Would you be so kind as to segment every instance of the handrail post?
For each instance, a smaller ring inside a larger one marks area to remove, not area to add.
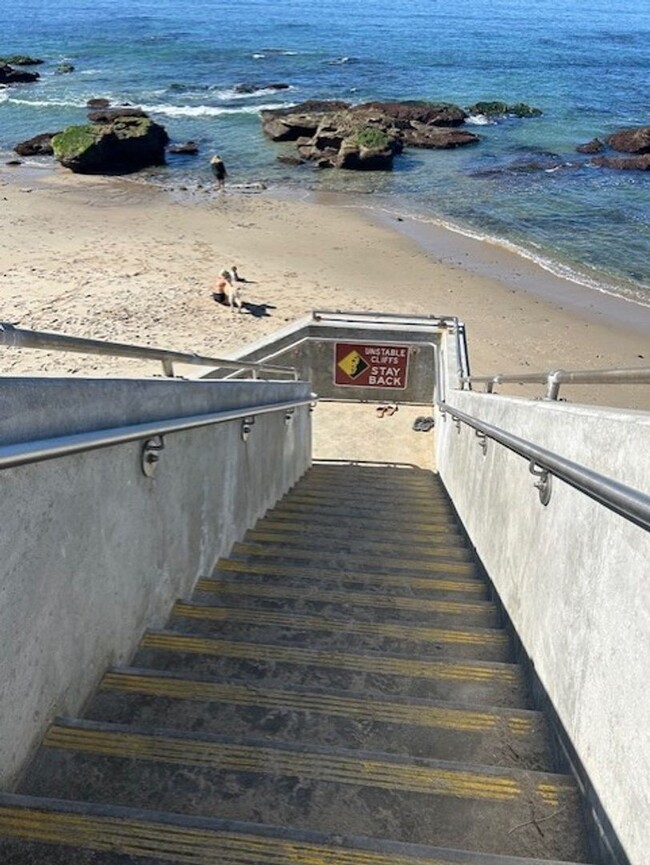
[[[564,370],[557,370],[549,372],[547,379],[547,390],[545,399],[555,401],[558,399],[561,382],[561,378],[564,374]]]

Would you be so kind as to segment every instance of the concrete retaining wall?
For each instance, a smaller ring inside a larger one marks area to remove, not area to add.
[[[650,534],[554,478],[552,498],[547,508],[541,505],[526,461],[492,441],[484,458],[473,430],[463,424],[459,434],[450,418],[437,421],[437,465],[456,507],[622,845],[633,865],[645,865],[650,847],[650,699]],[[650,491],[650,415],[455,391],[448,393],[448,404],[637,489]]]
[[[145,478],[140,467],[141,442],[131,443],[0,472],[0,786],[9,788],[54,715],[76,714],[109,665],[128,662],[145,627],[162,626],[176,597],[187,596],[198,576],[209,572],[217,559],[306,471],[311,459],[311,423],[308,407],[299,408],[287,426],[283,412],[258,416],[247,443],[241,442],[240,420],[167,436],[155,478]],[[0,444],[147,421],[309,397],[310,387],[305,383],[129,381],[1,379],[0,384]]]

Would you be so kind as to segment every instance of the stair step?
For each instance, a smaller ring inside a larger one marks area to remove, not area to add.
[[[434,553],[441,548],[451,548],[464,551],[466,555],[470,555],[470,547],[460,533],[440,532],[430,536],[414,535],[407,537],[398,532],[388,536],[384,533],[373,533],[369,538],[366,533],[359,535],[353,532],[342,532],[334,527],[325,527],[325,531],[315,531],[311,528],[296,529],[287,527],[281,523],[263,520],[245,534],[245,542],[256,542],[265,541],[290,545],[304,545],[308,537],[310,546],[315,549],[329,547],[333,544],[341,548],[354,547],[356,551],[367,551],[372,552],[381,551],[408,550],[415,556],[422,554]]]
[[[441,656],[497,661],[508,661],[511,657],[510,640],[505,632],[492,629],[457,629],[430,627],[408,623],[355,621],[341,617],[334,618],[321,615],[286,614],[268,610],[252,610],[187,602],[177,602],[172,611],[170,627],[175,630],[187,630],[186,619],[192,620],[192,629],[202,634],[218,631],[222,637],[242,636],[246,639],[277,640],[295,643],[300,640],[299,635],[304,634],[312,646],[345,648],[350,645],[383,651],[413,651],[414,646],[434,646]]]
[[[477,574],[476,565],[472,562],[460,561],[440,557],[427,559],[392,557],[386,555],[358,554],[345,552],[334,549],[326,550],[288,547],[276,547],[266,544],[251,544],[237,543],[232,546],[231,557],[245,557],[257,560],[276,560],[287,563],[300,562],[317,565],[324,562],[331,567],[353,569],[357,567],[364,567],[370,570],[407,570],[411,572],[456,574],[470,576]]]
[[[438,489],[445,489],[439,476],[427,470],[419,474],[403,471],[398,471],[391,473],[384,467],[372,473],[365,469],[357,470],[352,466],[338,467],[334,472],[324,472],[317,466],[312,466],[308,472],[300,479],[299,483],[309,483],[327,485],[342,485],[346,484],[361,485],[371,488],[390,487],[422,487]]]
[[[225,730],[232,735],[324,744],[345,743],[346,747],[355,747],[428,758],[463,759],[478,764],[552,768],[544,717],[533,711],[500,707],[473,706],[413,697],[376,695],[365,697],[339,690],[295,687],[271,687],[264,684],[239,683],[200,676],[137,668],[123,668],[106,674],[86,713],[88,718],[104,722],[161,727],[161,719],[167,729],[221,733]]]
[[[213,575],[219,579],[237,581],[240,576],[249,581],[257,577],[261,584],[267,583],[289,585],[318,585],[325,588],[343,589],[347,586],[355,586],[370,590],[388,590],[416,597],[418,592],[433,594],[439,597],[472,599],[488,599],[488,588],[483,582],[477,579],[460,575],[449,578],[438,576],[414,577],[403,575],[369,573],[361,571],[348,572],[337,569],[309,568],[299,564],[268,564],[230,559],[219,559]]]
[[[293,518],[286,516],[280,517],[267,516],[257,521],[255,529],[261,531],[293,533],[318,540],[323,540],[333,537],[343,540],[350,538],[364,540],[370,543],[376,541],[402,543],[418,547],[442,542],[446,545],[468,545],[464,535],[456,522],[447,525],[430,527],[425,532],[413,529],[406,523],[397,526],[385,523],[381,528],[372,529],[372,522],[360,534],[356,524],[349,525],[330,519],[321,520]]]
[[[357,485],[338,486],[327,489],[304,485],[299,483],[290,490],[284,499],[291,499],[295,498],[308,500],[314,503],[349,503],[351,499],[355,504],[361,497],[361,501],[374,505],[396,506],[400,503],[411,505],[443,504],[447,507],[450,503],[449,498],[444,492],[432,489],[410,490],[395,488],[368,491],[362,490]]]
[[[449,532],[460,533],[459,522],[452,516],[430,516],[423,518],[414,519],[397,512],[387,516],[375,515],[373,516],[330,511],[318,513],[311,509],[278,505],[266,512],[265,520],[276,522],[283,521],[294,523],[299,522],[307,526],[338,526],[342,531],[349,530],[364,534],[367,529],[378,531],[391,531],[397,533],[410,532],[438,534]]]
[[[301,743],[274,742],[174,731],[161,731],[84,721],[62,721],[52,726],[19,791],[28,794],[35,785],[41,795],[56,798],[82,798],[92,801],[207,816],[217,813],[222,817],[288,825],[305,830],[341,832],[341,820],[352,821],[357,833],[381,838],[386,828],[386,814],[393,814],[390,835],[396,840],[518,855],[534,852],[538,855],[568,858],[584,855],[578,833],[539,835],[532,824],[515,833],[510,830],[530,820],[531,810],[540,820],[556,813],[558,824],[570,818],[579,822],[581,804],[576,783],[567,776],[516,769],[496,768]]]
[[[314,538],[310,536],[308,543],[311,551],[336,550],[337,554],[360,554],[366,556],[374,556],[405,557],[424,560],[440,558],[464,561],[473,560],[473,554],[464,542],[449,545],[445,539],[436,539],[417,546],[401,541],[394,542],[387,540],[370,542],[361,537],[344,537]],[[246,531],[244,543],[255,545],[263,544],[270,549],[284,548],[288,549],[305,547],[307,542],[304,533],[279,533],[262,529]]]
[[[316,612],[327,615],[336,614],[338,608],[343,608],[346,612],[353,608],[362,608],[354,613],[358,621],[371,620],[381,621],[385,617],[399,617],[400,621],[413,621],[424,620],[429,624],[459,623],[463,625],[483,627],[500,627],[499,615],[496,605],[489,601],[462,601],[399,596],[376,592],[342,591],[328,591],[312,585],[299,587],[264,585],[243,581],[225,581],[204,578],[198,581],[194,590],[199,595],[194,599],[201,600],[203,595],[214,596],[231,606],[266,609],[293,610],[300,612]]]
[[[393,696],[412,696],[469,705],[526,708],[531,704],[520,666],[505,663],[444,661],[421,656],[413,657],[372,653],[325,651],[275,643],[256,643],[206,637],[166,630],[146,632],[133,661],[134,666],[217,677],[225,681],[231,678],[257,685],[321,688],[348,691],[358,697]]]
[[[280,510],[297,509],[309,513],[332,513],[353,515],[358,514],[370,517],[390,517],[397,512],[401,518],[407,518],[415,520],[439,516],[450,518],[454,518],[454,512],[449,502],[436,502],[428,499],[420,504],[398,501],[375,503],[367,497],[356,500],[351,498],[325,502],[315,501],[308,497],[303,497],[290,493],[278,502],[274,509]]]
[[[128,862],[156,865],[173,862],[177,865],[567,865],[557,861],[512,858],[444,849],[343,835],[346,823],[342,822],[341,833],[319,833],[212,818],[204,818],[71,801],[63,801],[0,793],[0,859],[10,865],[124,865]]]

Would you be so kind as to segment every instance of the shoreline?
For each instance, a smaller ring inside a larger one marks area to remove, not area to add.
[[[650,362],[650,307],[609,296],[551,274],[536,263],[502,247],[434,224],[381,211],[382,202],[365,197],[275,188],[253,195],[228,189],[222,197],[207,188],[181,192],[123,178],[85,177],[41,169],[0,169],[0,197],[9,199],[0,216],[0,318],[28,327],[222,356],[320,307],[458,315],[467,325],[472,368],[476,374],[529,372],[560,367],[571,369],[647,366]],[[0,354],[0,371],[5,374],[140,374],[152,371],[135,362],[11,350],[11,355]],[[212,300],[212,286],[219,268],[236,262],[251,284],[244,286],[250,315],[233,315]],[[565,389],[569,399],[650,410],[650,387],[597,388]]]

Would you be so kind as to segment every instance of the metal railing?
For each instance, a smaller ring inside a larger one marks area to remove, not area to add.
[[[277,366],[262,362],[257,363],[204,356],[170,350],[77,337],[60,334],[22,329],[8,323],[0,323],[0,345],[14,347],[110,356],[161,361],[165,377],[174,377],[173,363],[251,371],[252,378],[262,378],[266,374],[279,374],[297,380],[298,374],[294,367]]]
[[[484,383],[486,392],[493,393],[496,385],[508,383],[515,383],[519,384],[534,383],[545,384],[547,389],[545,399],[550,400],[558,400],[560,385],[568,384],[650,384],[650,367],[640,367],[638,368],[572,371],[558,370],[543,372],[517,374],[478,376],[467,375],[460,378],[462,386]]]
[[[487,439],[493,440],[529,461],[530,472],[539,478],[536,484],[543,504],[548,504],[551,493],[551,476],[556,477],[618,514],[646,530],[650,530],[650,495],[613,480],[491,424],[482,421],[445,403],[439,403],[438,408],[443,415],[447,415],[459,426],[463,423],[474,429],[485,454],[487,446]]]
[[[140,423],[42,439],[38,440],[0,446],[0,470],[104,448],[129,442],[142,441],[174,433],[236,420],[243,421],[243,431],[250,432],[255,416],[283,411],[288,421],[297,408],[312,404],[315,398],[314,394],[306,398],[262,405],[173,418],[165,420]]]

